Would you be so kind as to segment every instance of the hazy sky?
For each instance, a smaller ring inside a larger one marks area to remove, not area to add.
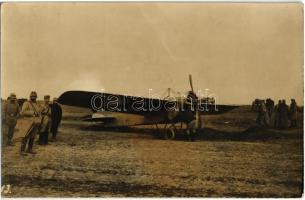
[[[79,90],[100,91],[103,87],[106,92],[148,96],[148,88],[153,89],[153,93],[165,93],[168,87],[183,92],[190,89],[188,81],[188,74],[192,74],[195,89],[208,89],[217,96],[218,103],[248,104],[255,98],[286,98],[288,102],[292,96],[299,104],[303,104],[303,7],[302,3],[270,4],[262,3],[252,4],[242,3],[238,4],[204,3],[60,3],[4,3],[1,10],[1,71],[1,96],[5,98],[13,91],[19,97],[28,97],[31,90],[36,90],[40,99],[46,94],[57,96],[67,90]]]

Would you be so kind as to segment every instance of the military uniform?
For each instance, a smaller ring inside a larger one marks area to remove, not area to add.
[[[62,110],[61,106],[57,103],[57,99],[55,97],[53,100],[53,104],[51,106],[51,125],[52,139],[55,140],[56,140],[56,137],[58,132],[58,128],[60,124],[62,116]]]
[[[282,102],[280,99],[277,105],[275,105],[273,113],[274,123],[274,128],[279,128],[280,126],[280,120],[279,111],[279,107],[281,107]]]
[[[20,109],[18,102],[16,100],[16,96],[15,94],[11,94],[10,97],[5,106],[4,114],[5,122],[6,126],[7,124],[8,129],[7,138],[8,136],[7,145],[12,145],[12,139],[14,134],[14,130],[17,123],[17,119],[19,115]]]
[[[291,101],[290,108],[290,113],[291,127],[297,127],[297,108],[298,110],[296,102],[293,98]]]
[[[279,107],[279,128],[287,128],[288,126],[288,122],[289,108],[286,103],[285,100],[282,100],[282,104]]]
[[[271,119],[274,107],[274,101],[272,99],[268,98],[266,101],[266,106],[268,113],[270,119]]]
[[[270,123],[270,120],[268,112],[265,104],[264,101],[262,101],[259,106],[259,111],[257,121],[260,126],[264,127],[268,127]]]
[[[41,114],[42,118],[41,122],[41,126],[39,139],[39,143],[40,145],[44,145],[48,144],[48,136],[51,123],[51,109],[49,104],[50,96],[48,95],[47,94],[44,98],[44,103],[41,107]]]
[[[31,92],[30,100],[25,102],[22,107],[20,114],[24,117],[24,119],[29,121],[29,123],[31,123],[30,129],[26,132],[22,141],[21,148],[21,154],[23,155],[24,152],[26,148],[27,143],[28,145],[27,153],[34,153],[33,151],[33,147],[35,136],[39,131],[41,122],[40,111],[40,107],[36,101],[37,96],[36,92]],[[34,99],[31,98],[34,97]]]

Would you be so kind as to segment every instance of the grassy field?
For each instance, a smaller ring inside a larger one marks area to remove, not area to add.
[[[301,197],[303,189],[303,128],[282,130],[257,128],[255,124],[256,114],[251,112],[249,107],[241,107],[223,115],[202,117],[205,127],[199,134],[195,142],[188,142],[184,136],[180,136],[175,140],[168,141],[157,139],[156,129],[150,126],[125,129],[117,131],[98,129],[87,123],[79,123],[78,117],[87,114],[86,110],[64,108],[64,120],[61,126],[58,141],[46,146],[35,146],[37,154],[24,157],[19,156],[19,142],[15,147],[2,147],[2,185],[11,184],[11,193],[3,196],[22,197],[103,197],[117,196],[156,197],[287,197]]]

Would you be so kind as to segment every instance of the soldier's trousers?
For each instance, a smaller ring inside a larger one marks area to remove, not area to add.
[[[38,127],[36,126],[34,126],[30,133],[25,136],[22,140],[21,147],[21,152],[24,152],[26,148],[27,144],[28,146],[27,151],[29,151],[29,152],[33,150],[33,147],[35,136],[38,130]]]
[[[45,117],[42,121],[43,121],[41,131],[39,134],[39,144],[42,145],[47,145],[48,143],[48,136],[49,132],[50,122],[49,118]]]
[[[61,122],[57,121],[52,121],[51,125],[52,139],[56,139],[56,138],[58,131],[59,123]]]
[[[39,145],[47,145],[48,144],[48,140],[49,132],[48,130],[45,131],[40,133],[39,138]]]
[[[7,134],[8,138],[7,142],[8,144],[12,142],[13,134],[14,136],[14,131],[16,124],[12,124],[14,125],[8,125],[8,136]]]

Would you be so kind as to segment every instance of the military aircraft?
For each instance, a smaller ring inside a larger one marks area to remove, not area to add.
[[[192,76],[189,74],[189,80],[191,89],[186,96],[173,97],[168,94],[168,96],[162,99],[123,95],[106,93],[83,91],[66,91],[58,98],[58,102],[64,105],[88,108],[92,110],[92,115],[84,117],[83,120],[85,121],[97,123],[104,127],[125,127],[141,125],[155,125],[164,139],[174,139],[177,133],[186,133],[191,138],[193,138],[196,132],[202,127],[201,120],[201,115],[210,114],[220,114],[232,110],[238,106],[224,105],[217,105],[208,98],[198,98],[193,89]],[[183,129],[183,124],[186,124],[186,129]],[[164,125],[164,126],[160,131],[159,126]]]

